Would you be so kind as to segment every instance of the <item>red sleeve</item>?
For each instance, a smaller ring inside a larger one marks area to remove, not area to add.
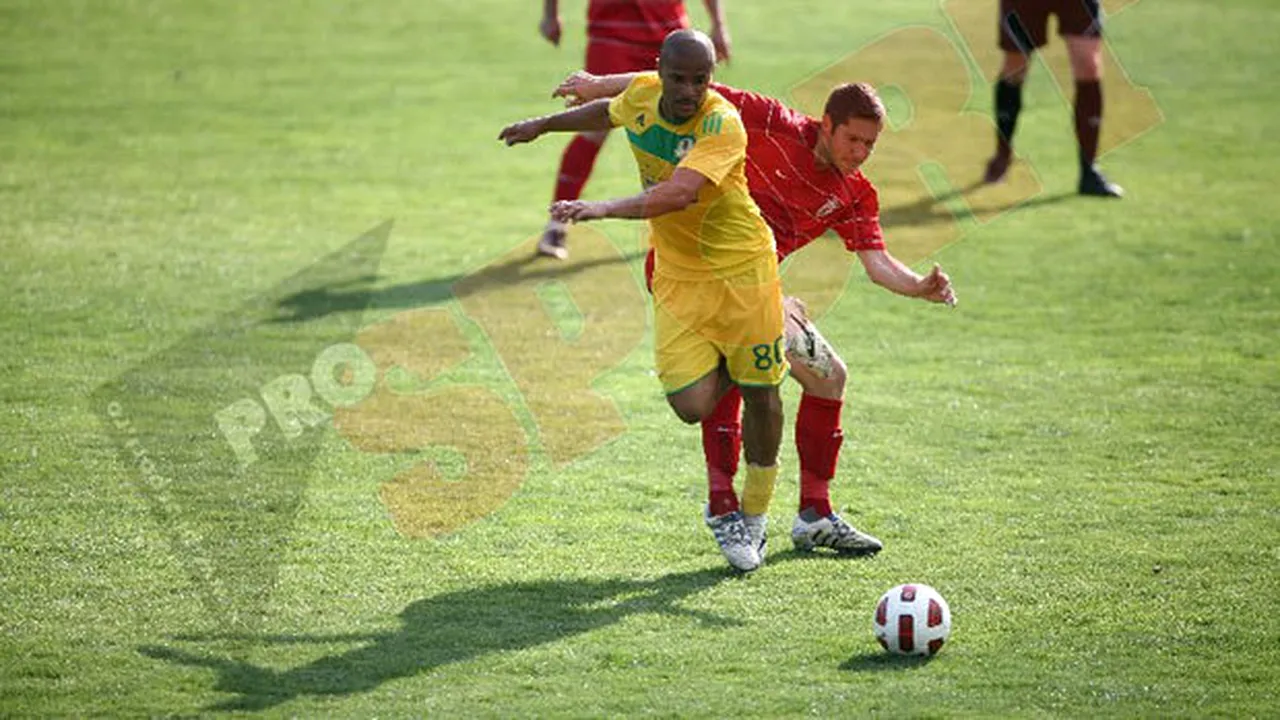
[[[842,238],[848,250],[854,252],[868,250],[882,250],[886,248],[883,237],[883,231],[880,224],[878,194],[871,182],[860,171],[849,179],[848,183],[853,200],[842,214],[840,221],[832,225],[832,229]]]
[[[713,82],[709,87],[738,108],[744,126],[748,133],[763,131],[768,132],[782,132],[787,128],[798,128],[803,126],[798,120],[804,117],[792,110],[776,99],[756,93],[739,89]]]

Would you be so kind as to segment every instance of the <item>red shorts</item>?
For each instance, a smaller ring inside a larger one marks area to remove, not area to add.
[[[1102,16],[1100,8],[1100,0],[1001,0],[999,12],[999,45],[1004,51],[1028,54],[1046,44],[1048,39],[1048,19],[1050,15],[1057,15],[1058,32],[1060,36],[1076,36],[1097,37],[1101,35]]]
[[[590,38],[587,45],[586,58],[584,69],[591,74],[600,75],[656,70],[660,46],[656,45],[638,45],[607,39]]]

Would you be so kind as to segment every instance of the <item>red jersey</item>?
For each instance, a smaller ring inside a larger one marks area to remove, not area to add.
[[[850,251],[886,249],[879,219],[878,194],[869,180],[859,171],[846,175],[832,168],[819,166],[813,152],[821,126],[820,121],[798,112],[769,97],[713,83],[711,87],[738,108],[748,136],[746,174],[751,195],[774,234],[780,260],[830,229],[837,233]]]
[[[690,27],[690,22],[682,0],[590,0],[588,11],[587,34],[592,41],[614,42],[623,44],[660,46],[667,34],[674,30]]]

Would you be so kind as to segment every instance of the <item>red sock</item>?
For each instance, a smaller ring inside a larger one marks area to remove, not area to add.
[[[596,158],[601,148],[600,145],[581,135],[576,135],[568,145],[563,153],[555,190],[554,200],[574,200],[579,198],[591,172]]]
[[[831,514],[829,483],[833,476],[843,438],[840,421],[843,400],[822,398],[807,394],[802,394],[796,421],[795,435],[801,473],[800,484],[800,511],[811,508],[821,517]]]
[[[709,491],[708,502],[710,515],[715,516],[735,511],[739,508],[738,499],[733,488],[734,477],[738,468],[741,451],[741,393],[735,385],[723,396],[713,412],[702,421],[702,442],[708,470]]]

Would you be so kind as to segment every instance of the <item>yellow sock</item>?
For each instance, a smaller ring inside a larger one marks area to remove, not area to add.
[[[745,482],[743,487],[742,504],[742,510],[745,514],[754,515],[765,514],[768,510],[773,496],[778,470],[777,465],[764,467],[748,464]]]

